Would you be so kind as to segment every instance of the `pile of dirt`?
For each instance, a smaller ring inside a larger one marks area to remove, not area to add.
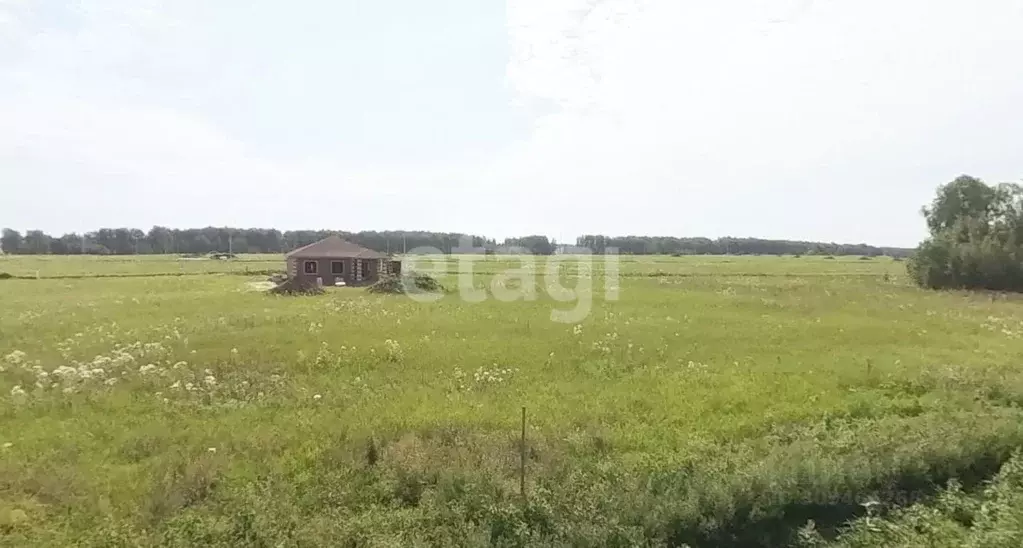
[[[312,295],[319,295],[324,294],[323,288],[313,283],[297,278],[291,278],[279,284],[275,287],[269,290],[268,294],[289,296]]]
[[[434,278],[428,275],[420,273],[410,273],[401,277],[391,276],[387,276],[382,278],[374,284],[368,287],[368,291],[372,293],[385,294],[432,293],[442,292],[445,291],[444,287]]]

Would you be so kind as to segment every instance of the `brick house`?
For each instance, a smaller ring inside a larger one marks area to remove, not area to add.
[[[324,286],[345,285],[363,285],[375,283],[382,275],[399,275],[401,264],[399,260],[392,259],[389,255],[372,250],[344,240],[337,236],[332,236],[297,249],[287,254],[286,259],[288,276]]]

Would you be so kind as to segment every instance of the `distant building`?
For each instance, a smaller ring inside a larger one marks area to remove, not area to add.
[[[377,252],[344,240],[337,236],[331,236],[312,244],[296,249],[286,255],[288,277],[300,279],[319,285],[329,286],[338,285],[362,285],[374,283],[382,276],[400,274],[401,262],[384,253]]]

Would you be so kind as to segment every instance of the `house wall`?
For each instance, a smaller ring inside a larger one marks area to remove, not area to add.
[[[344,281],[346,285],[366,285],[376,282],[379,278],[379,260],[375,259],[316,259],[288,258],[288,275],[302,279],[314,284],[317,283],[317,278],[322,279],[322,286],[333,286],[339,279]],[[331,274],[331,264],[334,260],[344,263],[344,273],[340,275]],[[317,274],[305,274],[305,265],[306,261],[315,261],[317,265]],[[356,261],[360,261],[362,265],[362,273],[361,280],[357,275],[357,266]]]

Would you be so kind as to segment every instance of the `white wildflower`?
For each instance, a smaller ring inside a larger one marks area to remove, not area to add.
[[[111,378],[104,381],[104,384],[108,386],[112,386],[116,384],[119,380],[116,378]]]
[[[9,449],[13,447],[13,443],[11,442],[6,442],[2,445],[3,449]]]
[[[157,366],[153,364],[147,364],[139,368],[139,374],[145,375],[157,370]]]
[[[399,362],[403,360],[404,355],[400,344],[396,341],[388,338],[385,343],[387,354],[387,360],[394,362]]]
[[[182,384],[180,380],[178,380],[172,384],[170,388],[173,389],[180,389]]]
[[[207,375],[204,379],[205,384],[209,386],[214,386],[218,383],[217,382],[215,377],[211,375]]]
[[[319,394],[317,394],[313,396],[314,401],[315,400],[319,400],[323,397]]]
[[[78,375],[78,371],[74,368],[67,366],[61,366],[52,371],[54,372],[51,374],[64,380],[76,378]]]
[[[26,353],[19,350],[15,350],[4,357],[4,362],[11,365],[19,365],[23,363]]]
[[[215,447],[209,447],[208,450],[208,452],[212,453],[216,453],[217,452],[217,448]]]

